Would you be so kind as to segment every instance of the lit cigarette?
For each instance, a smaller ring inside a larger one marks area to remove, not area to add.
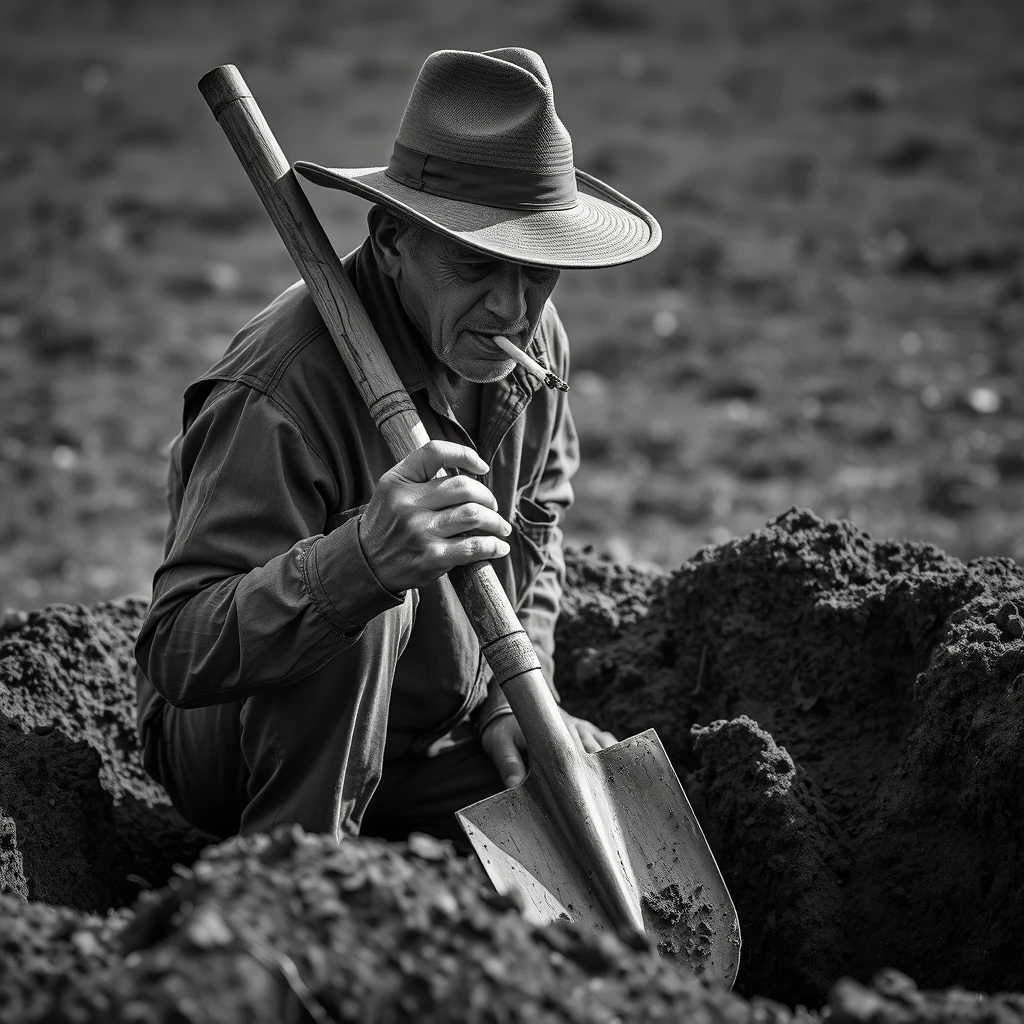
[[[560,390],[564,392],[569,390],[569,385],[556,375],[539,363],[505,336],[496,335],[493,339],[502,350],[521,365],[529,372],[540,378],[549,388]]]

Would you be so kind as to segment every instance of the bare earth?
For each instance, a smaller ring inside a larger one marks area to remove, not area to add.
[[[705,543],[747,533],[792,503],[853,521],[873,535],[931,541],[962,559],[988,553],[1024,558],[1019,510],[1024,494],[1022,196],[1024,161],[1024,7],[1011,1],[889,3],[882,0],[688,0],[526,0],[516,3],[308,0],[236,3],[4,0],[0,59],[0,606],[93,601],[148,589],[163,540],[164,447],[177,429],[181,390],[221,352],[234,331],[297,275],[194,83],[209,69],[227,61],[241,68],[288,156],[350,166],[386,162],[412,80],[431,49],[526,45],[545,56],[579,164],[652,209],[666,230],[660,251],[628,268],[564,274],[555,295],[574,344],[573,394],[585,457],[568,536],[629,560],[674,567]],[[350,196],[307,187],[340,252],[362,238],[366,205]]]

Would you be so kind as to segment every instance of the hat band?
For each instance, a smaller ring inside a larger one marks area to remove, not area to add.
[[[483,206],[514,210],[563,210],[575,208],[578,204],[575,172],[548,173],[486,166],[454,161],[417,152],[397,142],[385,174],[391,179],[408,187],[442,197]]]

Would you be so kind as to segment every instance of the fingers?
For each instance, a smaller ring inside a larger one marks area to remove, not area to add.
[[[489,468],[486,462],[471,448],[451,442],[433,440],[424,445],[397,464],[390,472],[400,478],[410,482],[428,482],[442,469],[455,469],[479,475],[487,472]]]
[[[512,531],[511,525],[495,511],[475,503],[469,503],[456,506],[438,514],[435,520],[435,530],[441,537],[455,537],[462,534],[476,533],[501,537],[508,537]]]
[[[498,507],[497,501],[491,491],[480,481],[468,476],[452,476],[433,480],[423,486],[422,504],[426,507],[438,511],[455,505],[473,502],[496,511]]]
[[[485,484],[466,476],[435,478],[436,471],[445,467],[481,473],[489,468],[473,449],[450,442],[432,441],[417,450],[382,476],[371,499],[363,512],[359,536],[363,554],[380,585],[393,594],[432,583],[454,566],[506,557],[511,549],[504,539],[512,533],[511,525],[497,513],[497,501]]]
[[[613,735],[607,732],[595,729],[591,726],[590,729],[581,729],[577,731],[584,750],[588,753],[594,753],[600,750],[608,747],[614,745],[617,741]]]
[[[563,709],[562,714],[571,734],[576,738],[579,745],[586,753],[593,753],[611,746],[618,742],[615,736],[609,732],[601,729],[586,720],[575,717]]]
[[[443,572],[452,566],[469,564],[478,561],[502,558],[510,553],[510,545],[500,538],[488,535],[477,535],[479,536],[460,537],[438,542],[433,546],[432,559],[435,564],[444,567]]]

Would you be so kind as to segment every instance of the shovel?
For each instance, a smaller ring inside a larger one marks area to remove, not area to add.
[[[584,927],[634,931],[646,935],[663,957],[684,965],[708,979],[731,986],[739,966],[740,932],[735,909],[709,846],[657,735],[650,729],[593,754],[585,753],[569,732],[543,676],[537,656],[489,562],[477,562],[448,573],[492,671],[509,702],[527,742],[530,771],[523,784],[463,809],[457,815],[491,880],[499,891],[519,891],[527,918],[538,924],[567,919]],[[396,459],[402,459],[429,441],[428,435],[337,256],[277,142],[237,69],[227,64],[204,75],[198,86],[242,163],[301,274],[347,368]]]

